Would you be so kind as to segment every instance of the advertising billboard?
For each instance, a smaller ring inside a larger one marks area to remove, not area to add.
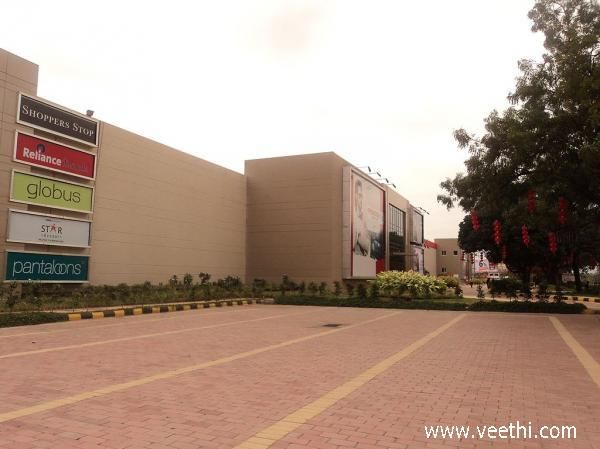
[[[6,251],[6,259],[5,282],[9,281],[38,282],[59,282],[80,283],[88,281],[89,256],[46,253],[23,252],[17,251]]]
[[[424,249],[420,246],[415,245],[411,244],[412,257],[411,266],[412,270],[421,274],[424,274]]]
[[[49,245],[81,247],[90,247],[90,240],[91,222],[87,220],[80,220],[17,210],[9,209],[7,235],[7,241],[12,242],[16,242]]]
[[[98,146],[98,121],[87,116],[67,109],[36,97],[20,92],[18,100],[17,123],[22,124],[68,138],[87,145]]]
[[[359,277],[372,278],[379,272],[385,270],[385,248],[384,235],[385,213],[385,193],[383,189],[366,177],[352,170],[351,177],[351,202],[352,206],[351,221],[352,236],[351,243],[352,254],[351,273],[352,277]]]
[[[95,178],[96,155],[92,153],[46,140],[26,133],[17,132],[15,137],[14,160],[23,163],[91,180]]]
[[[25,173],[13,170],[12,175],[11,184],[10,201],[38,205],[61,209],[87,213],[91,213],[93,209],[93,187],[69,182],[61,181],[43,176]]]
[[[485,251],[477,251],[474,255],[474,273],[481,273],[498,272],[498,268],[495,263],[491,262],[487,259]]]

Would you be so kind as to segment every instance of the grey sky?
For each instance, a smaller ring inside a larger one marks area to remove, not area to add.
[[[543,37],[532,33],[527,14],[534,0],[431,0],[426,2],[342,0],[249,0],[144,2],[107,0],[100,2],[62,1],[26,1],[3,4],[6,19],[0,31],[0,47],[40,64],[39,96],[77,110],[93,109],[97,118],[241,172],[244,159],[310,152],[334,151],[358,166],[374,166],[397,185],[397,190],[412,202],[426,209],[426,238],[455,236],[462,211],[448,212],[436,203],[440,180],[463,170],[464,153],[457,150],[451,131],[463,127],[481,134],[484,118],[493,109],[504,109],[518,73],[517,61],[522,58],[541,58]]]

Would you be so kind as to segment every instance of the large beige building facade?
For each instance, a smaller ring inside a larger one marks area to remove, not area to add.
[[[94,284],[165,282],[174,274],[207,272],[215,279],[231,275],[249,282],[256,278],[276,282],[284,275],[295,280],[326,282],[370,278],[383,269],[423,269],[423,216],[407,199],[332,152],[245,161],[245,174],[240,174],[79,113],[37,97],[38,66],[0,49],[0,248],[5,254],[0,269],[6,281],[87,282]]]

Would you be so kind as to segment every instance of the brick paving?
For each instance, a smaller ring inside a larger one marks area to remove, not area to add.
[[[0,330],[0,356],[17,353],[157,334],[147,337],[0,359],[0,414],[42,403],[174,370],[309,336],[315,337],[227,362],[0,423],[0,449],[102,449],[167,449],[232,448],[456,318],[459,313],[442,311],[395,311],[376,309],[350,309],[256,305],[233,309],[179,312],[160,316],[142,316]],[[271,446],[280,449],[404,448],[576,448],[600,449],[600,390],[545,316],[492,313],[469,313],[459,322]],[[504,425],[518,420],[536,425],[576,425],[577,440],[551,440],[425,439],[423,425]],[[600,322],[597,316],[558,316],[567,329],[598,362],[600,358]],[[324,324],[341,324],[339,332],[318,335],[331,329]]]

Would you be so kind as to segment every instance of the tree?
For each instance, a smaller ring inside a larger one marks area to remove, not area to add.
[[[503,252],[509,268],[527,280],[532,266],[539,264],[549,278],[557,278],[563,266],[572,268],[580,289],[579,269],[583,267],[595,265],[600,255],[600,109],[600,6],[594,0],[537,0],[529,15],[533,23],[532,31],[544,33],[546,52],[539,63],[525,59],[519,62],[520,76],[509,98],[513,105],[501,114],[494,110],[485,121],[485,135],[479,139],[461,128],[454,135],[460,148],[467,149],[466,173],[440,183],[446,194],[438,195],[438,200],[449,208],[458,205],[466,211],[477,211],[481,222],[480,231],[474,231],[468,215],[460,225],[459,242],[465,250],[488,250],[492,261],[501,261]],[[493,241],[491,227],[493,220],[501,221],[503,241],[500,246]],[[549,251],[549,233],[557,237],[557,251]],[[526,246],[521,235],[523,224],[527,227],[531,240]],[[535,210],[531,211],[527,204],[533,195]]]

